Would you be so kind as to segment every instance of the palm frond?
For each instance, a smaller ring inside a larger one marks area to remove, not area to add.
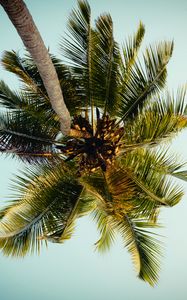
[[[160,261],[161,251],[160,242],[147,231],[147,228],[154,228],[158,227],[156,224],[142,220],[131,219],[128,215],[125,215],[123,219],[116,222],[116,226],[120,234],[125,241],[125,245],[130,253],[132,257],[132,259],[137,271],[138,277],[147,282],[151,285],[154,286],[158,280],[158,273],[160,269]]]
[[[175,177],[184,181],[187,181],[187,171],[186,170],[184,171],[180,171],[174,172],[171,174]]]
[[[96,26],[95,30],[96,36],[96,43],[93,54],[92,78],[93,82],[93,92],[94,102],[97,107],[103,108],[104,114],[108,113],[111,115],[115,115],[115,113],[118,108],[119,103],[118,102],[119,98],[118,91],[118,86],[120,78],[119,69],[120,55],[118,46],[114,39],[113,32],[113,24],[111,16],[107,14],[103,14],[96,21]]]
[[[94,197],[99,199],[102,201],[104,201],[105,197],[108,201],[110,197],[111,196],[109,196],[107,187],[105,183],[105,179],[102,173],[102,172],[99,171],[89,176],[86,175],[81,177],[80,180],[81,183],[89,193],[91,193]]]
[[[75,223],[76,219],[86,215],[92,211],[94,209],[96,200],[83,188],[82,188],[79,198],[71,212],[71,213],[61,235],[58,240],[59,243],[63,243],[68,239],[70,239],[74,231],[75,227]]]
[[[168,154],[168,149],[161,148],[154,150],[150,150],[145,148],[140,149],[142,150],[138,150],[138,155],[140,160],[141,159],[143,165],[146,161],[148,163],[149,161],[150,168],[152,168],[155,173],[159,173],[168,176],[176,177],[177,178],[186,181],[187,179],[187,171],[183,169],[186,167],[186,162],[180,162],[178,156],[172,154]]]
[[[134,117],[137,114],[138,110],[150,96],[152,96],[163,88],[165,84],[167,75],[166,66],[172,54],[173,48],[173,42],[165,42],[159,44],[154,47],[147,48],[144,55],[144,59],[145,71],[140,63],[134,63],[134,66],[130,70],[128,74],[129,79],[127,82],[124,80],[121,85],[121,89],[122,105],[120,114],[121,116],[121,120],[123,120]]]
[[[172,206],[178,203],[181,199],[183,195],[183,190],[165,175],[166,174],[161,171],[165,168],[156,171],[154,167],[155,163],[154,157],[147,151],[144,156],[141,151],[135,150],[128,153],[121,161],[121,168],[125,169],[132,181],[137,185],[148,200],[156,203],[160,206],[161,205],[168,206]]]
[[[11,152],[17,154],[20,159],[25,160],[32,161],[45,160],[53,156],[48,155],[48,153],[57,153],[53,145],[55,139],[58,132],[58,128],[55,128],[47,124],[46,120],[42,118],[40,114],[39,115],[35,114],[35,116],[31,115],[26,111],[14,110],[13,113],[8,112],[0,114],[0,146],[1,150],[5,153],[9,153]]]
[[[91,76],[92,56],[93,31],[91,28],[91,14],[90,7],[87,1],[83,1],[79,0],[77,10],[74,9],[70,15],[68,22],[68,30],[69,34],[67,39],[63,39],[61,46],[63,52],[69,63],[72,67],[72,72],[78,81],[79,85],[79,91],[81,98],[82,103],[82,107],[93,107],[92,90],[92,80]],[[93,118],[93,111],[92,113],[92,120]]]
[[[106,173],[101,171],[95,172],[94,174],[82,176],[80,179],[81,184],[85,187],[86,190],[90,193],[100,202],[109,205],[109,211],[110,209],[110,204],[112,208],[114,203],[116,205],[116,209],[118,209],[118,205],[120,201],[124,201],[122,205],[124,210],[129,208],[129,201],[133,198],[134,194],[134,188],[133,183],[126,172],[122,173],[124,174],[119,173],[113,165],[112,168],[108,169]],[[120,210],[120,204],[119,207]]]
[[[94,218],[96,222],[101,235],[99,239],[95,244],[97,249],[101,252],[108,250],[113,243],[115,239],[117,233],[119,233],[124,241],[125,245],[132,257],[132,259],[138,275],[142,280],[147,281],[151,286],[155,285],[158,279],[158,275],[160,268],[160,262],[161,250],[160,243],[157,239],[153,237],[154,233],[150,233],[147,229],[154,229],[160,226],[148,219],[139,218],[135,218],[131,213],[125,213],[120,215],[116,214],[111,214],[106,207],[102,206],[97,206],[94,212]]]
[[[16,92],[12,91],[4,81],[0,81],[0,101],[1,107],[3,107],[9,109],[19,109],[27,105],[26,101],[24,101],[24,99],[20,93],[19,94]]]
[[[107,181],[108,187],[112,194],[113,200],[113,204],[110,210],[114,213],[118,215],[122,215],[125,213],[131,212],[132,216],[138,218],[145,218],[153,222],[156,222],[158,215],[158,208],[164,204],[160,202],[160,198],[158,199],[153,195],[149,192],[149,197],[147,194],[137,181],[132,178],[130,168],[125,165],[125,167],[122,161],[121,164],[117,164],[108,170],[107,175]]]
[[[13,73],[19,77],[22,83],[22,99],[26,98],[25,101],[26,103],[29,99],[29,104],[37,105],[51,117],[56,118],[55,114],[51,107],[46,90],[37,68],[33,60],[29,54],[27,54],[23,57],[20,57],[20,55],[14,51],[5,51],[2,60],[2,64],[5,69]],[[54,55],[50,55],[52,61],[57,73],[61,88],[62,88],[64,99],[70,113],[74,114],[79,111],[79,106],[81,106],[81,102],[77,92],[78,88],[77,83],[72,77],[69,68],[63,64],[61,60]],[[17,107],[11,107],[12,101],[16,101],[16,94],[10,91],[7,91],[7,87],[2,86],[3,96],[9,97],[6,101],[6,106],[8,105],[9,108],[19,108]],[[23,109],[23,103],[18,107]],[[1,92],[1,84],[0,86],[0,94]]]
[[[142,155],[143,163],[146,161],[150,161],[150,167],[156,171],[154,172],[158,172],[163,174],[172,176],[176,173],[180,173],[186,164],[186,163],[180,161],[177,155],[169,154],[169,148],[161,147],[159,148],[150,150],[145,148],[138,151],[138,152],[141,157]]]
[[[130,71],[133,66],[135,62],[137,57],[138,51],[140,47],[145,33],[145,29],[144,25],[140,22],[137,30],[133,37],[129,37],[124,44],[122,49],[123,51],[122,60],[123,58],[122,73],[122,74],[124,82],[128,82],[130,75],[129,71]]]
[[[46,166],[42,168],[30,169],[25,171],[22,176],[18,176],[14,187],[16,191],[16,199],[15,204],[6,209],[6,211],[0,222],[0,246],[5,255],[19,256],[23,256],[34,251],[39,252],[43,240],[47,239],[58,242],[62,242],[62,238],[63,232],[75,206],[76,205],[82,190],[82,186],[77,181],[67,167],[65,169],[60,165],[55,168],[50,166]],[[65,237],[67,239],[67,231]]]
[[[143,186],[140,187],[140,183],[133,178],[132,177],[128,162],[127,164],[129,166],[127,168],[123,161],[121,168],[118,166],[113,166],[107,170],[106,175],[99,173],[89,176],[85,176],[80,179],[83,186],[97,199],[98,205],[104,205],[106,210],[112,214],[120,215],[129,212],[133,213],[134,217],[146,218],[153,221],[157,221],[158,210],[161,205],[167,205],[162,198],[157,196],[147,188]]]
[[[90,194],[86,188],[85,187],[82,191],[77,207],[76,213],[78,217],[81,217],[86,215],[93,211],[97,205],[97,200],[93,195],[91,192]]]
[[[21,58],[17,52],[13,51],[5,51],[2,60],[2,64],[5,69],[10,72],[13,73],[18,76],[23,84],[27,86],[27,90],[38,95],[38,97],[47,98],[47,95],[43,84],[40,76],[37,70],[36,66],[34,66],[29,58],[29,56],[24,58]]]
[[[98,241],[95,243],[96,249],[100,252],[104,252],[110,249],[111,245],[114,243],[116,234],[115,229],[113,223],[113,218],[112,216],[107,214],[105,210],[101,208],[97,205],[92,214],[93,215],[93,219],[96,221],[97,227],[100,233],[100,237]]]
[[[153,146],[158,144],[163,141],[167,141],[175,136],[179,132],[187,126],[187,119],[186,114],[187,106],[185,102],[186,88],[180,88],[175,96],[168,93],[168,92],[162,96],[157,96],[154,101],[150,102],[141,110],[139,110],[139,113],[134,120],[130,120],[125,123],[125,128],[126,128],[123,139],[124,139],[125,149],[130,149],[148,146]]]

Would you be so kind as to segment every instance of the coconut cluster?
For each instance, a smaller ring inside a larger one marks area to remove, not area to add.
[[[85,171],[92,172],[99,168],[100,168],[104,171],[106,171],[108,165],[112,164],[115,155],[119,152],[120,142],[124,132],[124,128],[116,124],[116,119],[111,119],[107,114],[101,118],[97,116],[97,122],[95,132],[88,120],[80,115],[74,117],[73,122],[72,128],[72,132],[75,132],[77,137],[69,139],[66,143],[66,145],[60,147],[61,151],[67,156],[67,161],[75,158],[76,157],[78,158],[79,168],[79,172]]]

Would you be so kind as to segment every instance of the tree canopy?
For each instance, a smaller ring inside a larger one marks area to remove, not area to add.
[[[0,247],[5,255],[20,256],[35,252],[40,252],[41,245],[50,242],[62,243],[72,236],[76,219],[87,214],[91,214],[100,233],[100,239],[94,244],[99,251],[107,251],[115,240],[116,234],[120,234],[127,249],[130,253],[139,277],[153,285],[157,282],[160,267],[161,245],[155,229],[159,227],[159,210],[176,205],[183,196],[183,189],[174,182],[173,177],[187,181],[187,173],[182,162],[168,152],[172,139],[182,130],[187,127],[187,107],[185,101],[186,88],[179,88],[175,96],[164,90],[167,77],[167,65],[172,55],[173,41],[164,41],[147,47],[140,58],[139,51],[145,32],[145,27],[141,22],[133,36],[127,39],[121,49],[114,37],[112,17],[108,14],[99,15],[92,27],[91,18],[91,10],[88,2],[81,0],[69,16],[67,27],[68,33],[61,43],[62,60],[50,54],[51,59],[56,70],[59,82],[64,95],[64,100],[71,115],[71,129],[68,137],[61,134],[59,124],[59,118],[52,108],[47,91],[33,58],[27,53],[23,58],[13,51],[5,51],[2,62],[5,69],[17,75],[21,82],[20,91],[13,91],[1,80],[0,85],[0,104],[6,110],[0,111],[0,151],[5,155],[10,155],[24,162],[27,168],[15,178],[13,188],[15,192],[12,201],[0,211]]]

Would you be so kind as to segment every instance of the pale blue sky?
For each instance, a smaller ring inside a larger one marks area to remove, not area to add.
[[[158,299],[185,300],[187,296],[187,286],[186,282],[187,274],[187,237],[186,233],[187,223],[187,194],[178,206],[162,211],[161,220],[167,227],[159,232],[165,236],[165,255],[163,262],[159,285],[153,289],[136,278],[128,253],[123,248],[119,240],[107,255],[101,255],[94,251],[93,245],[97,238],[95,225],[87,218],[80,220],[74,237],[64,245],[50,244],[48,250],[44,249],[40,257],[34,256],[19,260],[7,258],[0,255],[1,274],[0,279],[0,300],[7,300],[61,300],[114,300],[120,300],[124,299],[131,300],[154,300]],[[168,80],[168,88],[175,91],[178,86],[187,83],[187,61],[186,57],[187,49],[187,39],[186,35],[187,25],[187,2],[183,0],[159,0],[155,1],[149,0],[137,0],[133,1],[127,0],[91,0],[90,4],[92,8],[94,18],[103,12],[110,12],[113,18],[116,38],[120,44],[129,35],[135,31],[140,19],[146,25],[146,35],[144,45],[164,39],[174,39],[175,45],[174,53],[168,68],[169,73]],[[47,46],[50,46],[51,52],[59,54],[58,43],[65,30],[65,22],[72,7],[76,5],[76,0],[30,1],[26,1]],[[0,34],[1,38],[0,49],[0,56],[4,50],[23,50],[23,45],[15,30],[1,8],[0,13]],[[10,193],[8,190],[11,174],[15,172],[18,164],[1,156],[0,161],[1,171],[0,180],[1,184],[0,197],[3,201],[4,197]],[[173,145],[173,150],[177,151],[183,158],[187,160],[186,148],[187,144],[187,132],[180,135]],[[0,78],[6,80],[12,88],[17,88],[17,82],[14,77],[7,74],[0,68]]]

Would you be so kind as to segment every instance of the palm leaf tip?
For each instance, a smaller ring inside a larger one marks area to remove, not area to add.
[[[112,244],[114,243],[116,234],[115,229],[113,225],[112,217],[108,215],[101,209],[97,208],[96,207],[93,214],[94,216],[95,221],[96,219],[98,229],[100,233],[100,237],[96,243],[94,244],[97,251],[98,251],[101,253],[103,253],[109,250]]]
[[[147,282],[152,286],[156,284],[158,280],[158,275],[160,268],[161,245],[159,241],[146,229],[151,228],[155,228],[158,226],[154,223],[146,220],[140,220],[130,217],[130,215],[126,215],[124,218],[116,222],[116,224],[118,231],[122,237],[127,248],[130,254],[131,254],[132,260],[139,278]]]
[[[129,77],[127,77],[131,74],[128,74],[128,72],[133,65],[136,59],[138,52],[139,49],[141,45],[142,41],[144,37],[145,31],[145,27],[142,22],[140,22],[138,27],[137,31],[132,38],[130,36],[129,38],[125,43],[123,46],[123,54],[122,58],[124,62],[125,77],[125,81],[128,81]]]
[[[147,282],[152,286],[153,286],[158,282],[160,269],[160,265],[159,258],[161,255],[161,248],[158,242],[158,240],[152,238],[152,241],[145,233],[140,239],[139,237],[139,242],[141,245],[139,249],[140,252],[142,256],[141,260],[141,264],[138,275],[139,278]]]

